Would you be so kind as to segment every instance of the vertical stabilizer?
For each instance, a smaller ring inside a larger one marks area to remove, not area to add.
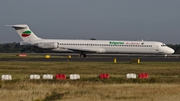
[[[6,25],[9,26],[13,27],[22,39],[24,41],[29,41],[33,40],[42,39],[38,37],[29,29],[28,25],[24,24],[19,24],[17,25]]]

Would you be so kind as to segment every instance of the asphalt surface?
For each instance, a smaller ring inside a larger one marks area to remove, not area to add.
[[[83,58],[73,57],[75,58],[71,57],[73,58],[0,58],[0,61],[23,61],[38,62],[44,62],[42,61],[47,62],[114,62],[114,60],[115,58],[117,62],[126,62],[137,61],[137,59],[140,59],[140,62],[180,62],[180,58],[174,57],[165,57],[167,58],[163,57],[91,57]]]

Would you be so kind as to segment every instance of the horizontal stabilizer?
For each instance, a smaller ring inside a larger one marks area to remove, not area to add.
[[[21,28],[22,29],[27,28],[27,25],[23,24],[19,25],[5,25],[8,26],[15,28]]]

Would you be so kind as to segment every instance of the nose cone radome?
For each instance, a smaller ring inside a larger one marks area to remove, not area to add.
[[[169,48],[168,50],[168,54],[173,54],[175,51],[173,49]]]

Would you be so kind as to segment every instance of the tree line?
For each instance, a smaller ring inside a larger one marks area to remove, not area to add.
[[[8,43],[0,44],[0,53],[44,53],[45,51],[43,49],[37,48],[33,46],[24,46],[19,44],[21,43],[12,42],[14,43]]]
[[[0,44],[0,53],[47,53],[48,52],[49,53],[53,51],[50,51],[42,49],[32,46],[23,46],[19,44],[21,43],[12,42],[14,43],[8,43]],[[168,46],[174,49],[175,50],[175,54],[180,54],[180,44],[169,44],[166,46]]]

